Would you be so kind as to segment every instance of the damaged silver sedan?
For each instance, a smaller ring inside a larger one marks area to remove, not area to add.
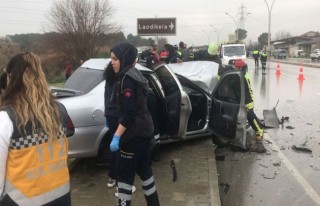
[[[218,80],[218,64],[213,62],[201,61],[195,61],[176,64],[166,64],[164,63],[157,65],[153,71],[138,64],[136,66],[146,78],[152,91],[156,97],[156,107],[157,114],[152,116],[158,120],[161,137],[162,144],[206,136],[211,136],[218,139],[223,138],[237,146],[241,147],[245,147],[246,135],[246,109],[244,101],[244,78],[242,73],[234,70],[227,72]],[[104,70],[110,61],[110,59],[90,59],[80,66],[65,83],[62,88],[52,88],[52,92],[56,97],[58,101],[64,104],[67,109],[75,129],[75,134],[69,138],[69,156],[74,158],[87,157],[93,157],[100,154],[101,149],[108,150],[107,142],[109,138],[107,134],[108,129],[105,125],[104,108],[104,93],[105,81],[103,77]]]

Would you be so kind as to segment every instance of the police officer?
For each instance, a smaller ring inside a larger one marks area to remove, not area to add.
[[[247,71],[247,64],[241,59],[237,59],[235,62],[235,69],[238,69],[244,72],[245,72],[245,102],[247,110],[247,118],[250,125],[255,131],[256,133],[256,140],[255,144],[251,144],[247,145],[248,149],[251,151],[259,153],[265,153],[266,151],[265,147],[263,145],[263,133],[264,133],[261,122],[259,120],[254,112],[254,102],[253,93],[250,82],[250,77]]]
[[[126,43],[121,43],[111,48],[111,60],[114,72],[115,87],[116,95],[117,108],[119,120],[119,124],[112,139],[110,146],[110,151],[115,151],[119,150],[119,155],[117,165],[117,177],[119,193],[119,205],[126,206],[131,204],[132,187],[134,182],[135,172],[139,175],[142,182],[142,188],[148,205],[156,206],[160,205],[157,192],[151,167],[151,162],[149,152],[149,144],[154,132],[153,124],[151,115],[148,110],[147,101],[147,97],[149,89],[147,80],[142,75],[134,66],[137,54],[136,48],[130,44]]]
[[[262,67],[262,74],[266,74],[265,70],[266,70],[267,55],[267,54],[265,47],[263,51],[262,51],[260,59]]]
[[[255,49],[252,53],[252,55],[254,59],[255,64],[255,68],[259,68],[259,52],[257,48],[255,48]]]

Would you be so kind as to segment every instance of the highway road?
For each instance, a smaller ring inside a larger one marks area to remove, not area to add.
[[[275,205],[290,206],[294,205],[299,206],[313,206],[320,205],[320,122],[319,118],[320,110],[320,69],[298,64],[290,64],[271,62],[270,67],[267,71],[267,75],[262,75],[261,70],[255,70],[253,60],[248,59],[249,72],[251,77],[251,82],[255,98],[255,112],[259,118],[263,118],[263,110],[272,110],[275,106],[279,119],[286,118],[283,124],[278,128],[270,128],[265,130],[265,143],[268,150],[267,154],[262,154],[234,151],[228,147],[224,148],[218,148],[215,153],[221,161],[217,161],[218,172],[221,198],[223,206],[240,206]],[[306,151],[294,149],[294,146],[306,148]],[[277,75],[277,68],[281,74]]]

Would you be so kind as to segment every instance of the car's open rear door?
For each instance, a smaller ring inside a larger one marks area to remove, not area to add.
[[[164,107],[162,123],[166,134],[170,135],[171,138],[185,138],[188,120],[191,112],[192,106],[191,108],[191,103],[187,94],[183,90],[181,85],[178,79],[174,74],[168,67],[168,65],[164,64],[160,64],[154,68],[154,72],[155,71],[160,81],[163,90],[164,98]]]
[[[212,94],[212,104],[210,109],[209,124],[215,135],[219,138],[223,138],[231,142],[235,145],[245,148],[246,132],[246,119],[247,119],[245,103],[245,91],[244,78],[242,73],[238,71],[233,71],[225,74],[221,78]]]

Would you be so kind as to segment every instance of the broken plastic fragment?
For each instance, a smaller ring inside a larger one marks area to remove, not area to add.
[[[292,149],[299,151],[305,152],[308,153],[312,153],[312,150],[306,147],[301,147],[294,145],[293,144]]]

